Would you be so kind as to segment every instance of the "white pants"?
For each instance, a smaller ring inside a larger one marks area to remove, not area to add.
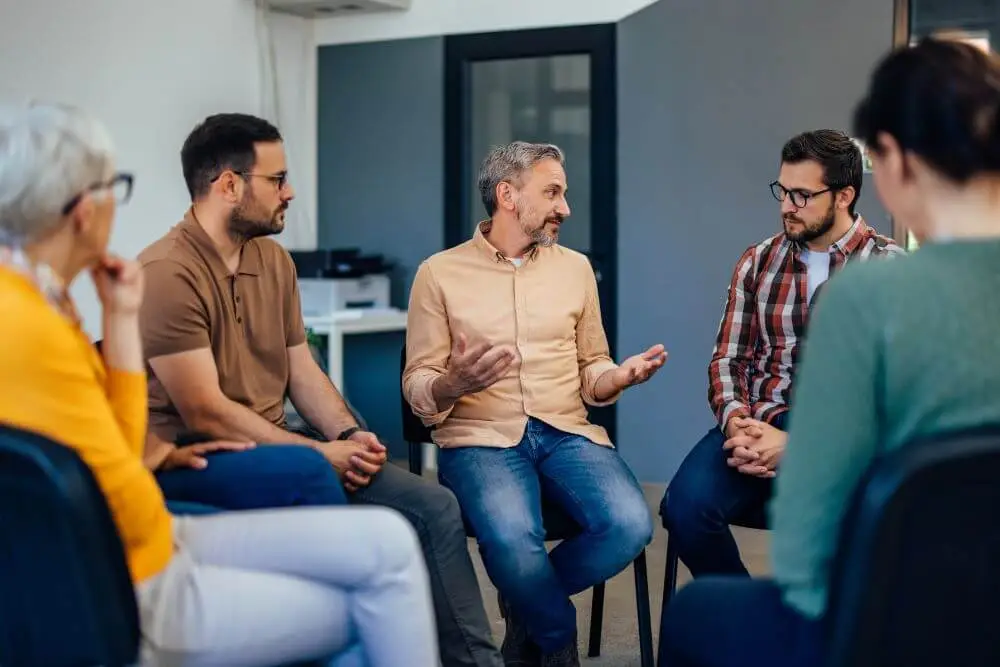
[[[175,544],[177,552],[165,571],[137,587],[143,639],[142,665],[161,667],[276,667],[297,661],[327,659],[339,655],[331,664],[372,667],[432,667],[439,662],[427,571],[414,530],[401,516],[385,508],[307,507],[175,518]]]

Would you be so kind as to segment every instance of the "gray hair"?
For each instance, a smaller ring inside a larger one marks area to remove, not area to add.
[[[63,221],[63,208],[75,197],[89,188],[112,177],[114,153],[110,136],[103,124],[83,111],[69,106],[45,103],[34,103],[27,106],[0,108],[0,245],[18,245],[42,239],[59,227]]]
[[[482,201],[488,216],[493,216],[497,208],[496,188],[502,182],[508,182],[519,188],[522,174],[543,160],[554,159],[563,164],[565,160],[563,152],[558,146],[551,144],[540,144],[516,141],[511,143],[494,147],[485,158],[479,171],[478,186]]]

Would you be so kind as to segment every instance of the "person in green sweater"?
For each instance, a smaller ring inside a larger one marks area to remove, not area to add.
[[[1000,59],[963,42],[929,38],[914,46],[894,50],[875,68],[867,94],[855,111],[855,133],[870,147],[876,188],[887,210],[919,239],[921,248],[908,257],[851,265],[827,282],[812,314],[791,411],[788,440],[771,507],[773,579],[702,577],[681,590],[668,608],[663,626],[663,653],[671,667],[726,667],[730,666],[809,667],[822,664],[825,652],[823,623],[828,597],[827,584],[844,514],[858,482],[878,454],[936,434],[1000,422],[1000,366],[987,360],[1000,358],[1000,152]]]

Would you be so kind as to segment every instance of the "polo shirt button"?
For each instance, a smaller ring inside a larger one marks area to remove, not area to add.
[[[240,302],[240,297],[238,296],[235,297],[235,302],[238,303]]]
[[[237,321],[238,323],[242,323],[242,317],[237,317]]]

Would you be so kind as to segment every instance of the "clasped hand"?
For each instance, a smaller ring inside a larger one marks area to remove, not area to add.
[[[342,480],[345,488],[350,492],[354,492],[361,488],[368,486],[387,460],[386,447],[380,442],[375,434],[367,431],[357,431],[346,440],[326,442],[319,445],[319,449],[335,469]]]
[[[762,478],[775,478],[776,470],[785,449],[787,434],[768,423],[751,418],[735,417],[729,421],[726,430],[727,439],[722,447],[728,452],[727,465],[735,468],[741,473]]]

